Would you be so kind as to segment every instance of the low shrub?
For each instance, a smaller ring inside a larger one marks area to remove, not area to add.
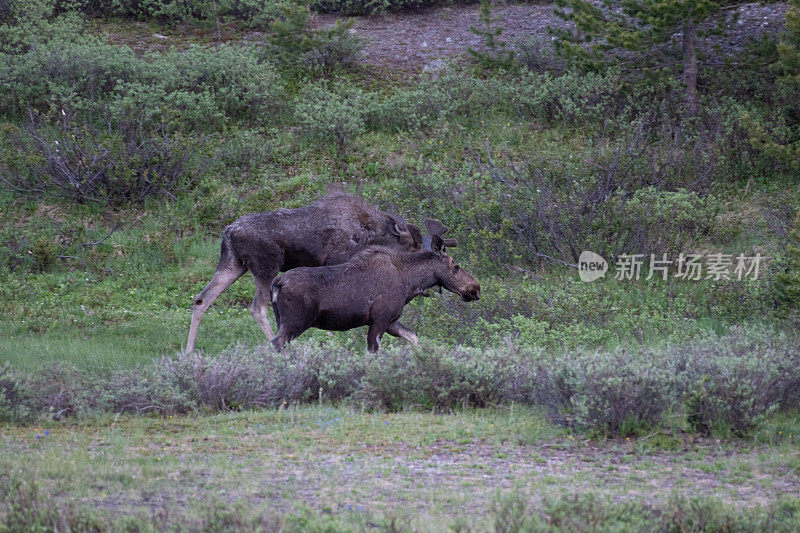
[[[340,152],[353,143],[356,137],[366,131],[362,112],[363,104],[363,94],[358,90],[339,87],[330,90],[327,84],[312,84],[302,89],[298,95],[295,110],[295,116],[305,137],[318,142],[326,142],[333,143]]]
[[[100,410],[123,413],[168,415],[191,412],[199,407],[197,396],[190,394],[194,386],[190,381],[181,381],[164,371],[164,362],[162,361],[154,367],[143,367],[114,373],[112,378],[102,386],[96,398]],[[216,407],[222,408],[223,404],[217,401]],[[109,386],[113,382],[113,387]]]
[[[148,198],[161,195],[169,195],[189,187],[193,179],[192,170],[202,166],[203,158],[199,153],[199,147],[205,140],[188,139],[179,134],[149,135],[136,129],[120,126],[102,131],[89,124],[74,123],[67,115],[55,125],[49,125],[32,116],[27,128],[14,128],[9,131],[7,156],[0,164],[0,169],[6,176],[2,178],[3,184],[20,193],[37,196],[50,195],[69,199],[81,203],[96,203],[114,207],[142,202]]]
[[[624,436],[641,434],[649,429],[660,425],[662,414],[674,404],[678,377],[672,359],[662,360],[659,353],[647,353],[635,354],[621,350],[613,352],[571,355],[553,362],[551,378],[554,396],[560,398],[566,411],[571,414],[576,423],[606,436]]]
[[[0,54],[0,113],[19,118],[29,115],[31,109],[52,120],[65,114],[95,124],[111,119],[117,124],[129,124],[143,130],[186,129],[218,130],[235,122],[241,125],[276,125],[286,113],[287,100],[282,81],[271,64],[260,60],[256,51],[246,46],[221,45],[212,49],[194,45],[185,50],[138,55],[129,47],[105,43],[94,37],[79,34],[75,36],[51,38],[17,53]]]
[[[786,258],[781,266],[781,271],[776,274],[774,281],[774,288],[776,299],[782,307],[782,314],[788,318],[798,320],[800,313],[800,209],[795,218],[786,249]]]
[[[420,9],[433,6],[450,3],[451,0],[335,0],[312,0],[310,6],[312,10],[322,13],[335,13],[352,16],[377,14],[404,9]]]
[[[0,422],[15,422],[25,420],[30,414],[30,406],[28,400],[28,396],[24,386],[20,381],[19,377],[13,372],[8,362],[2,362],[0,365]]]
[[[549,70],[560,70],[564,67],[563,62],[557,58],[555,49],[551,40],[548,36],[536,35],[531,35],[518,39],[514,44],[514,49],[516,53],[516,58],[522,66],[533,72],[542,73]]]
[[[360,381],[360,385],[353,398],[355,402],[374,408],[395,411],[412,407],[442,411],[461,406],[474,406],[481,407],[493,404],[516,402],[529,403],[536,395],[537,374],[533,363],[514,350],[489,350],[483,351],[460,348],[445,350],[441,348],[432,348],[428,350],[388,350],[370,358],[364,363],[364,374]]]
[[[281,9],[281,17],[270,25],[269,39],[276,62],[286,70],[298,74],[309,74],[329,76],[339,69],[345,69],[353,67],[361,57],[365,41],[351,32],[352,21],[347,22],[337,21],[333,26],[316,29],[311,28],[310,19],[310,12],[307,6],[287,5]]]
[[[753,327],[687,344],[630,351],[621,350],[551,354],[541,350],[519,350],[509,343],[503,348],[490,349],[436,346],[387,348],[374,355],[316,343],[296,344],[278,354],[266,346],[257,348],[233,347],[212,358],[196,353],[181,357],[160,359],[153,364],[103,375],[79,371],[68,365],[54,365],[31,377],[0,368],[0,416],[10,419],[44,416],[56,418],[102,412],[175,414],[201,409],[214,411],[264,407],[274,408],[300,402],[347,402],[362,408],[392,411],[419,409],[443,412],[457,408],[516,403],[542,407],[558,419],[570,418],[570,424],[602,437],[639,435],[661,425],[663,413],[685,414],[689,425],[702,434],[745,436],[774,410],[795,408],[800,384],[800,341],[797,337]]]
[[[412,131],[431,128],[437,123],[470,113],[479,109],[485,109],[493,104],[492,99],[503,93],[495,88],[486,91],[486,87],[492,83],[488,80],[479,81],[448,69],[434,77],[425,76],[416,89],[397,89],[384,98],[376,97],[368,100],[364,110],[366,126],[371,130],[391,132],[404,131]]]
[[[77,11],[93,17],[116,17],[146,21],[154,20],[163,23],[173,24],[183,22],[200,24],[221,21],[238,20],[246,27],[263,27],[278,16],[280,6],[286,3],[280,0],[126,0],[102,1],[98,0],[57,0],[57,6],[60,11]]]
[[[34,416],[42,416],[56,420],[88,413],[96,410],[98,406],[93,400],[97,385],[95,376],[80,371],[70,364],[54,364],[44,369],[33,376],[29,376],[24,380],[27,397],[25,402]]]
[[[63,505],[56,505],[52,502],[42,499],[39,494],[37,483],[19,479],[7,472],[0,472],[0,531],[104,531],[109,530],[105,523],[91,512],[85,509],[78,509],[73,504]]]
[[[286,99],[282,82],[271,65],[258,59],[256,52],[247,47],[224,45],[210,49],[194,45],[183,51],[174,51],[152,59],[153,72],[166,98],[164,105],[175,115],[167,118],[167,123],[178,119],[193,128],[217,129],[227,121],[248,125],[273,125],[280,122],[280,117],[284,114]],[[119,93],[128,94],[124,86]]]
[[[800,364],[800,356],[796,344],[782,336],[775,337],[752,331],[747,335],[735,330],[722,341],[707,341],[698,346],[686,361],[686,370],[694,378],[686,383],[685,396],[686,417],[692,429],[702,434],[732,435],[739,436],[747,435],[771,413],[780,408],[796,408],[797,389],[800,384],[795,368]]]
[[[15,117],[25,117],[31,108],[43,114],[60,115],[63,110],[88,115],[95,114],[121,84],[138,79],[147,73],[149,66],[128,47],[111,45],[92,37],[80,35],[76,38],[51,38],[28,48],[20,53],[0,54],[0,114]]]
[[[495,500],[492,513],[496,532],[512,532],[601,531],[605,532],[622,531],[640,532],[657,531],[727,531],[790,532],[800,526],[800,500],[790,498],[762,507],[737,507],[711,497],[685,497],[674,494],[664,503],[647,503],[639,501],[618,502],[594,493],[574,494],[565,493],[558,496],[547,497],[539,509],[532,508],[526,495],[514,493]]]
[[[562,75],[540,74],[529,71],[525,71],[518,80],[514,100],[514,104],[518,112],[525,117],[533,117],[552,124],[560,123],[574,126],[602,122],[603,117],[613,116],[615,107],[619,105],[618,97],[621,81],[618,74],[612,71],[606,74],[590,73],[581,73],[574,71],[568,71]]]

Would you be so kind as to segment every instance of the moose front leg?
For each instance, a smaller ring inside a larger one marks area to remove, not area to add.
[[[403,338],[410,342],[414,346],[419,346],[419,341],[417,335],[410,329],[398,321],[396,321],[389,325],[390,326],[386,329],[386,333],[399,338]]]

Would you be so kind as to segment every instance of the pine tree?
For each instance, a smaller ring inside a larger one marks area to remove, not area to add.
[[[588,67],[597,69],[614,62],[648,72],[662,71],[673,67],[675,62],[668,61],[662,52],[678,41],[682,46],[681,59],[678,63],[682,66],[682,80],[685,86],[685,112],[691,116],[697,113],[699,102],[697,85],[698,61],[696,46],[699,24],[724,13],[724,8],[733,4],[732,0],[601,0],[601,4],[586,0],[556,0],[556,5],[560,8],[557,12],[562,18],[574,22],[578,30],[577,35],[567,31],[553,30],[559,38],[556,44],[565,56]],[[626,53],[620,54],[613,53],[621,50]]]
[[[781,118],[785,126],[782,135],[777,136],[772,132],[767,131],[763,124],[751,119],[748,124],[753,144],[766,153],[795,170],[800,169],[800,0],[790,0],[790,8],[786,15],[786,30],[778,46],[779,61],[776,66],[779,77],[778,83],[781,103]]]
[[[472,25],[469,30],[476,35],[483,38],[486,51],[478,51],[469,46],[468,51],[477,62],[486,68],[501,67],[507,68],[513,65],[515,56],[513,51],[505,49],[506,43],[497,39],[502,33],[502,27],[495,25],[502,19],[498,16],[493,16],[490,0],[481,0],[481,4],[479,14],[479,20],[483,25],[482,29]]]
[[[798,211],[793,230],[790,235],[790,242],[787,248],[787,258],[785,270],[777,274],[775,283],[776,295],[776,299],[781,305],[785,313],[790,315],[800,313],[800,211]]]

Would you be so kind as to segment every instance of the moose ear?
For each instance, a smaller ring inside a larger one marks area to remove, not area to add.
[[[444,243],[441,237],[437,235],[431,235],[431,251],[438,255],[442,253],[444,247]]]
[[[409,231],[405,222],[401,219],[389,216],[387,219],[387,225],[391,233],[397,236],[403,236],[409,234]]]
[[[439,220],[433,219],[426,219],[425,224],[428,234],[441,236],[448,231],[449,228],[443,225]]]
[[[413,224],[407,224],[408,230],[412,238],[414,244],[414,248],[421,248],[423,245],[423,237],[421,231],[419,227]]]
[[[443,239],[444,246],[447,247],[453,247],[457,246],[457,240],[453,238],[446,238],[448,239]]]

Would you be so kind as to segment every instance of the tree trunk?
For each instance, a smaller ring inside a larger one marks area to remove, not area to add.
[[[683,28],[683,82],[686,86],[685,103],[685,111],[688,116],[696,116],[698,107],[697,78],[698,71],[696,49],[696,31],[693,20],[690,16],[689,18],[684,21]]]

